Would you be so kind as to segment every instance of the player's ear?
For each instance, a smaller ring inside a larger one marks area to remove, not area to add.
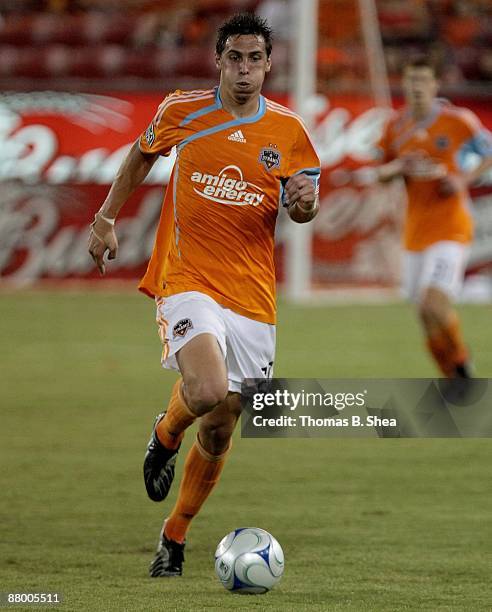
[[[221,70],[221,57],[217,52],[215,55],[215,62],[217,69]]]
[[[271,57],[270,55],[267,59],[265,72],[270,72],[271,68]]]

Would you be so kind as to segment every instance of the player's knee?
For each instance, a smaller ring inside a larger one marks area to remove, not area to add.
[[[197,380],[193,381],[186,384],[186,399],[189,406],[192,411],[199,416],[206,414],[212,410],[218,404],[225,400],[228,392],[227,380],[218,380],[210,379],[205,381]]]
[[[200,428],[200,440],[206,451],[214,455],[219,455],[225,452],[229,447],[231,438],[234,430],[235,422],[233,423],[228,421],[220,424],[216,423],[204,423]]]

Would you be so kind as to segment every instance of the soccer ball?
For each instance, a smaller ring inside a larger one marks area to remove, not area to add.
[[[270,590],[280,579],[284,570],[284,556],[282,548],[276,539],[268,532],[259,528],[239,528],[225,536],[219,543],[215,553],[215,568],[218,578],[226,589],[235,593],[261,594]]]

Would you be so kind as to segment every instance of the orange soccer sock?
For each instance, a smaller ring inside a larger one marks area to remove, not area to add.
[[[427,346],[443,375],[449,378],[452,374],[452,364],[449,359],[449,343],[445,334],[440,330],[430,335],[427,336]]]
[[[452,312],[448,319],[447,324],[442,327],[427,338],[427,344],[442,373],[447,377],[451,377],[455,375],[455,370],[456,366],[464,363],[468,360],[468,352],[463,340],[459,319],[456,313]]]
[[[177,501],[169,517],[165,523],[165,536],[169,539],[180,543],[184,542],[186,534],[192,520],[204,503],[219,480],[226,458],[229,449],[221,455],[215,456],[204,450],[198,437],[188,454],[185,463],[184,470]]]
[[[197,417],[188,407],[183,397],[181,388],[182,378],[179,378],[173,388],[165,417],[156,425],[156,433],[159,440],[167,449],[176,449],[184,436],[185,429],[191,425]]]
[[[443,329],[443,334],[447,337],[448,343],[449,360],[453,367],[463,364],[468,360],[468,351],[464,342],[459,319],[457,313],[453,311],[448,318],[447,324]]]

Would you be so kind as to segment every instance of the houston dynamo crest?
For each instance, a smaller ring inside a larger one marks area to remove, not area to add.
[[[259,161],[263,164],[268,171],[271,171],[274,167],[279,168],[280,166],[281,155],[279,151],[272,148],[263,148],[260,153]]]

